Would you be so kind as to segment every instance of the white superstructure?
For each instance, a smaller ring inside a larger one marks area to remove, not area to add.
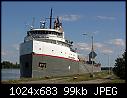
[[[54,28],[47,29],[44,27],[40,27],[42,28],[36,29],[32,28],[31,30],[27,31],[27,35],[24,39],[24,44],[23,42],[20,46],[20,55],[31,54],[29,53],[34,52],[36,54],[40,55],[44,55],[53,56],[61,58],[69,59],[77,61],[79,61],[78,56],[74,49],[72,49],[72,43],[74,42],[65,39],[64,36],[63,28],[62,27],[62,23],[60,22],[59,21],[58,17],[57,17],[54,23]]]

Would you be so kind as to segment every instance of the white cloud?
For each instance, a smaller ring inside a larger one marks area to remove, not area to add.
[[[97,42],[95,43],[94,44],[94,50],[96,51],[97,50],[102,53],[109,54],[113,53],[113,51],[110,47],[105,44]],[[91,51],[91,42],[90,44],[86,43],[77,43],[73,46],[78,47],[76,48],[80,51],[84,50],[85,51]]]
[[[91,49],[91,43],[87,44],[89,43],[77,43],[73,46],[78,47],[79,50],[83,50],[90,51]],[[94,43],[93,45],[94,49],[98,48],[99,49],[105,46],[101,43]]]
[[[77,43],[73,45],[75,46],[73,47],[77,47],[78,50],[83,50],[90,51],[91,50],[91,46],[89,44],[85,43]]]
[[[104,46],[101,50],[102,53],[109,54],[113,53],[112,49],[107,47],[104,48]]]
[[[6,56],[8,54],[4,51],[1,52],[2,56]]]
[[[15,44],[13,45],[12,46],[12,47],[19,51],[19,44]]]
[[[81,16],[77,15],[64,15],[63,17],[62,15],[62,20],[67,21],[75,21],[81,18]]]
[[[94,43],[94,48],[98,50],[102,53],[109,54],[113,53],[112,49],[108,46],[106,44],[100,43]]]
[[[118,46],[124,46],[125,45],[125,41],[122,39],[113,39],[107,42],[110,44],[112,44]]]
[[[107,16],[97,16],[98,19],[107,20],[115,20],[116,18],[115,17]]]
[[[93,34],[98,34],[99,32],[100,31],[97,31],[93,32]]]
[[[2,57],[2,61],[7,61],[5,60],[13,62],[16,63],[14,62],[19,62],[19,53],[18,48],[19,50],[18,45],[19,44],[14,44],[10,46],[8,44],[8,47],[2,47],[2,52],[1,50]]]
[[[94,43],[94,48],[102,48],[104,45],[101,43]]]

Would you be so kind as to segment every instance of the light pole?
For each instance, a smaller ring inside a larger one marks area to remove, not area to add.
[[[91,45],[91,49],[92,57],[91,62],[92,60],[92,71],[90,77],[94,77],[93,69],[94,67],[94,62],[93,57],[94,59],[93,54],[94,51],[93,46],[93,34],[91,37],[92,40]],[[84,34],[82,35],[86,35],[88,34]]]
[[[108,65],[109,69],[108,72],[110,75],[110,60],[109,62],[110,59],[109,54],[105,54],[103,55],[107,55],[108,59]]]
[[[108,61],[109,71],[109,75],[110,73],[110,60],[109,62],[110,59],[108,54]]]

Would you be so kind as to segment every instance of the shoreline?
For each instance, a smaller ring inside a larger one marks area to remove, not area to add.
[[[83,74],[78,74],[67,76],[60,76],[56,77],[58,76],[55,77],[51,76],[36,78],[23,78],[16,80],[9,80],[1,81],[2,84],[93,84],[108,83],[125,83],[125,81],[121,79],[120,79],[113,74],[110,74],[109,76],[108,72],[104,72],[104,71],[102,72],[98,72],[94,73],[95,75],[95,77],[90,77],[90,74],[89,73]]]

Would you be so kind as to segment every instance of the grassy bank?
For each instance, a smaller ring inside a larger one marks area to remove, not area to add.
[[[89,73],[83,74],[78,74],[66,76],[53,76],[55,77],[51,76],[53,77],[48,77],[34,78],[22,78],[18,80],[12,80],[2,81],[2,84],[19,84],[23,82],[35,81],[42,80],[49,80],[50,82],[50,79],[56,79],[53,81],[57,81],[58,79],[63,81],[63,83],[66,82],[67,83],[68,82],[72,82],[72,83],[76,82],[85,81],[97,79],[109,79],[110,81],[110,83],[125,83],[125,81],[120,79],[114,75],[113,74],[111,75],[112,74],[109,75],[108,71],[101,71],[103,72],[98,72],[94,73],[94,77],[90,77],[90,74]]]

